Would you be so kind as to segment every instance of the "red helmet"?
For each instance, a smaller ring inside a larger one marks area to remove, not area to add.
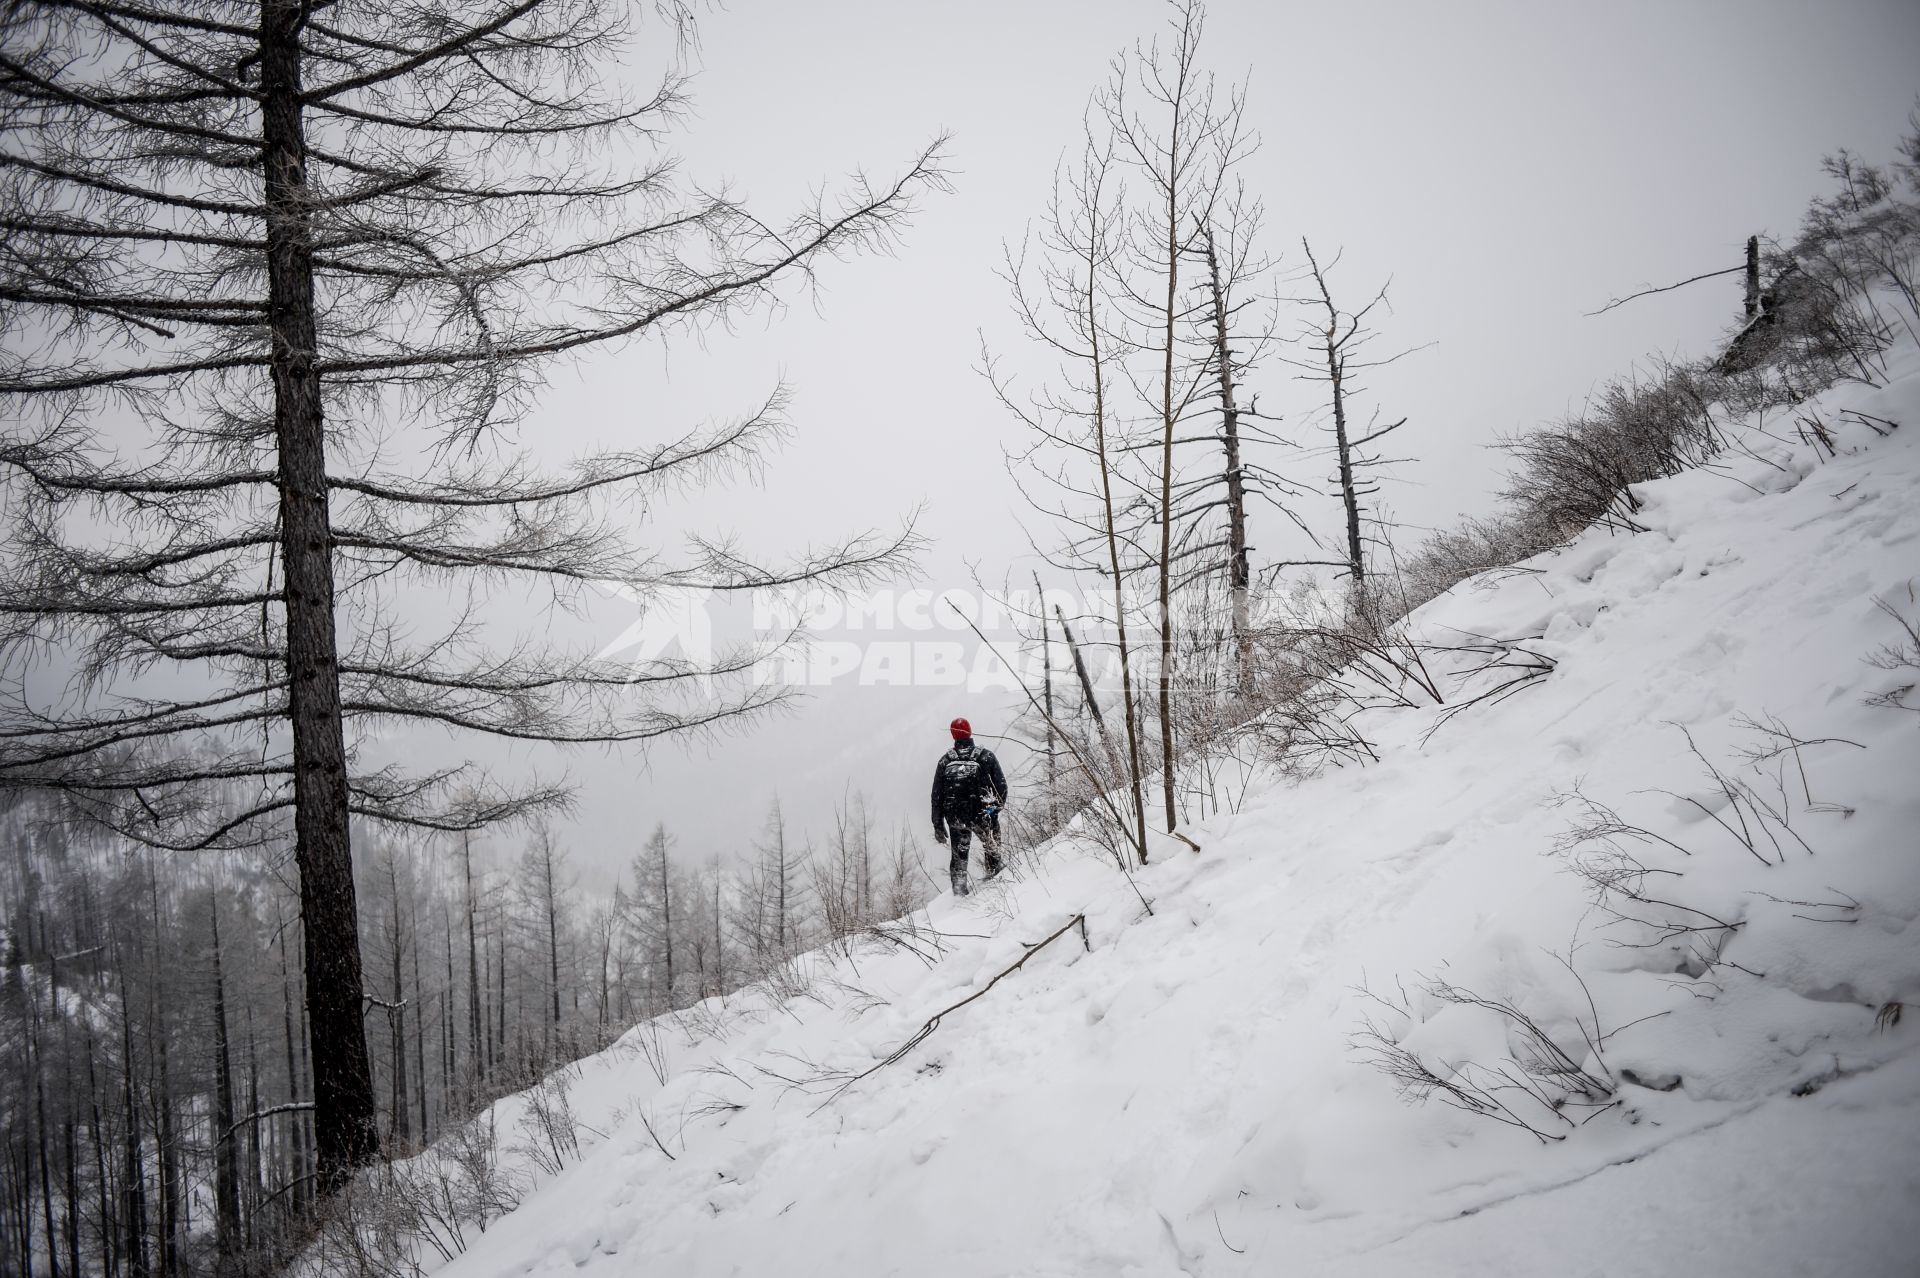
[[[956,741],[969,739],[972,735],[970,725],[967,719],[961,717],[953,720],[950,726],[951,735]]]

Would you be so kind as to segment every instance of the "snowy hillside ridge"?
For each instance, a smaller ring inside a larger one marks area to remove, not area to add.
[[[805,957],[787,990],[757,990],[639,1027],[613,1048],[492,1109],[461,1160],[447,1147],[395,1169],[379,1194],[434,1181],[505,1213],[437,1236],[357,1237],[367,1265],[468,1276],[520,1274],[1169,1274],[1910,1273],[1920,1247],[1920,799],[1920,722],[1911,628],[1920,610],[1920,355],[1903,344],[1883,388],[1844,384],[1798,408],[1833,444],[1741,431],[1745,455],[1637,488],[1639,534],[1591,530],[1563,549],[1463,583],[1411,616],[1413,634],[1517,640],[1548,672],[1433,727],[1445,707],[1369,711],[1380,762],[1264,789],[1189,830],[1201,853],[1160,849],[1130,887],[1100,850],[1063,838],[971,899],[940,898],[896,938]],[[1497,668],[1470,675],[1467,697],[1512,675]],[[313,1261],[344,1269],[336,1238]]]

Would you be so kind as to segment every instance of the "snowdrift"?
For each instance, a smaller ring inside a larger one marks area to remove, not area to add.
[[[1831,427],[1835,449],[1750,427],[1719,465],[1642,487],[1644,533],[1589,532],[1555,553],[1465,583],[1414,614],[1412,632],[1437,645],[1496,640],[1546,672],[1435,727],[1443,707],[1374,712],[1365,726],[1383,761],[1253,793],[1237,810],[1191,826],[1199,854],[1167,844],[1130,887],[1103,854],[1063,839],[969,900],[939,899],[909,936],[806,957],[782,996],[763,990],[649,1025],[550,1084],[578,1120],[579,1147],[529,1164],[528,1097],[501,1102],[491,1119],[533,1189],[443,1271],[450,1275],[1006,1275],[1914,1273],[1920,1260],[1920,728],[1899,618],[1920,621],[1920,361],[1906,348],[1886,388],[1840,387],[1801,409]],[[1452,702],[1513,676],[1460,653],[1443,675]],[[918,1039],[930,1016],[977,993]]]

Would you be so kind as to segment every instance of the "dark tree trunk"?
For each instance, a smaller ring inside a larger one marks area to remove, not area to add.
[[[714,888],[714,934],[716,981],[716,992],[724,992],[726,988],[721,922],[722,918],[721,905],[721,889],[717,870]]]
[[[494,1011],[494,1057],[496,1064],[504,1064],[506,1060],[507,1039],[506,1024],[507,1003],[506,998],[506,982],[507,962],[505,930],[503,925],[497,944],[497,956],[494,968],[496,988],[496,1005]]]
[[[392,1075],[391,1084],[391,1138],[395,1147],[404,1149],[411,1140],[408,1106],[410,1100],[406,1046],[406,1006],[403,976],[402,933],[398,909],[397,879],[395,875],[393,906],[393,937],[391,971],[391,996],[390,1023]]]
[[[76,1103],[72,1088],[72,1075],[70,1071],[67,1076],[67,1110],[63,1122],[65,1187],[65,1222],[70,1274],[78,1276],[84,1272],[81,1267],[81,1188],[79,1174],[78,1124],[76,1114]]]
[[[1036,571],[1033,578],[1036,589],[1036,602],[1042,627],[1043,675],[1043,717],[1045,724],[1048,808],[1047,818],[1048,826],[1052,825],[1052,810],[1058,796],[1058,776],[1054,726],[1054,709],[1051,652],[1051,629],[1047,616],[1043,590]]]
[[[121,1235],[113,1208],[115,1197],[109,1161],[108,1136],[98,1069],[98,1056],[92,1018],[82,1018],[88,1066],[88,1086],[99,1217],[99,1238],[104,1267],[108,1278],[117,1278],[120,1265],[119,1243]]]
[[[470,1066],[476,1079],[484,1077],[487,1051],[482,1032],[482,989],[478,955],[476,914],[470,836],[463,834],[463,862],[466,891],[466,917],[467,927]]]
[[[453,1104],[454,1081],[458,1076],[457,1048],[453,1029],[451,1004],[456,986],[455,964],[452,935],[451,902],[447,902],[443,916],[447,981],[442,1000],[442,1113],[450,1112]]]
[[[29,1133],[22,1128],[17,1142],[9,1133],[6,1143],[6,1163],[0,1185],[4,1185],[4,1236],[8,1242],[7,1248],[0,1251],[0,1269],[25,1275],[32,1274],[34,1227],[33,1221],[32,1164]]]
[[[558,1045],[562,1012],[558,954],[558,916],[557,889],[553,848],[543,835],[541,846],[546,919],[548,927],[550,1006],[549,1032],[547,1036],[550,1052]]]
[[[778,863],[777,932],[778,958],[783,960],[788,956],[787,935],[788,916],[787,912],[788,878],[784,825],[783,819],[776,833]]]
[[[136,1278],[146,1278],[149,1273],[146,1244],[146,1217],[141,1133],[134,1075],[135,1058],[130,1009],[127,1005],[127,991],[124,976],[121,982],[121,1003],[123,1066],[123,1095],[125,1111],[123,1192],[125,1201],[121,1222],[124,1232],[126,1256],[130,1273]]]
[[[68,1254],[68,1273],[76,1278],[83,1273],[80,1257],[81,1189],[79,1172],[78,1107],[72,1051],[71,1018],[62,1016],[61,1022],[63,1114],[62,1129],[64,1223]],[[52,986],[57,991],[57,979]],[[96,1131],[92,1138],[99,1139]]]
[[[318,369],[310,209],[302,105],[300,34],[310,7],[298,0],[263,0],[260,31],[260,81],[272,378],[274,390],[289,702],[294,774],[296,849],[306,950],[306,997],[313,1076],[314,1126],[320,1191],[334,1191],[377,1152],[374,1099],[362,1017],[363,984],[348,819],[348,791],[336,649],[334,588],[321,387]]]
[[[483,1000],[482,1005],[482,1048],[486,1062],[479,1072],[482,1078],[492,1074],[497,1066],[494,1002],[492,995],[494,983],[494,950],[490,939],[482,957]]]
[[[290,939],[283,925],[280,931],[280,946],[283,1004],[283,1020],[287,1091],[286,1101],[290,1106],[301,1100],[301,1073],[296,1045],[296,1010],[287,958]],[[301,1186],[306,1169],[304,1117],[300,1111],[290,1111],[287,1116],[288,1147],[287,1151],[286,1182],[282,1189],[288,1196],[287,1211],[297,1216],[304,1206],[304,1191]]]
[[[1226,304],[1211,226],[1205,230],[1205,253],[1210,279],[1216,368],[1222,412],[1223,441],[1225,451],[1232,628],[1236,654],[1237,692],[1247,694],[1251,659],[1250,570],[1247,541],[1244,486],[1240,452],[1239,413],[1235,397],[1234,367],[1228,333]]]
[[[41,1035],[37,1000],[29,990],[27,997],[29,1049],[35,1088],[35,1121],[40,1187],[40,1194],[50,1278],[60,1278],[59,1251],[53,1207],[51,1155],[46,1099],[44,1045]],[[58,987],[56,978],[50,982],[49,997],[57,1012]],[[31,1192],[27,1196],[31,1207]]]
[[[156,1054],[159,1073],[154,1108],[157,1117],[156,1150],[161,1194],[158,1259],[162,1278],[172,1278],[180,1272],[180,1241],[184,1230],[180,1154],[172,1087],[170,1054],[166,1043],[166,1029],[162,1027],[157,1037]]]
[[[610,995],[609,974],[613,928],[617,923],[609,922],[603,931],[599,951],[599,976],[597,990],[597,1022],[600,1034],[604,1039],[610,1011]]]
[[[163,1017],[171,1004],[166,983],[167,955],[157,880],[157,864],[150,854],[148,861],[150,902],[153,943],[152,958],[155,981],[149,996],[146,1021],[155,1123],[156,1158],[160,1195],[157,1265],[163,1278],[173,1278],[179,1267],[178,1244],[183,1229],[180,1173],[171,1073],[170,1029]]]
[[[453,1083],[455,1068],[451,1004],[451,987],[440,997],[441,1021],[441,1036],[437,1053],[440,1069],[439,1113],[443,1122],[453,1106]]]
[[[1105,537],[1115,604],[1116,638],[1121,669],[1123,716],[1127,736],[1129,784],[1136,827],[1134,838],[1136,854],[1141,865],[1148,863],[1147,827],[1142,781],[1139,711],[1135,703],[1126,620],[1125,581],[1119,549],[1112,484],[1113,471],[1107,440],[1104,364],[1096,302],[1098,286],[1095,261],[1089,257],[1086,292],[1087,328],[1093,374],[1095,444],[1100,476]]]
[[[1062,610],[1056,604],[1055,613],[1063,631],[1063,635],[1068,646],[1083,696],[1083,704],[1104,737],[1105,733],[1104,721],[1085,662],[1084,653],[1074,637]]]
[[[1179,259],[1177,191],[1170,180],[1167,195],[1167,284],[1164,311],[1164,366],[1162,372],[1162,438],[1159,505],[1160,535],[1157,602],[1160,638],[1160,653],[1157,683],[1162,785],[1166,829],[1170,834],[1177,827],[1176,751],[1172,704],[1172,689],[1174,654],[1174,620],[1171,612],[1173,499],[1172,494],[1173,452],[1176,426],[1174,405],[1175,337]],[[1176,113],[1172,136],[1174,151],[1169,158],[1169,174],[1180,172],[1177,152],[1180,124]]]
[[[426,1009],[420,971],[420,944],[417,914],[417,901],[409,896],[409,926],[414,938],[412,953],[413,996],[418,1006],[413,1020],[415,1039],[415,1074],[417,1082],[418,1135],[423,1145],[431,1139],[428,1105],[428,1073],[425,1060],[426,1022]]]
[[[674,962],[670,883],[670,868],[666,838],[663,830],[660,835],[659,885],[662,915],[662,933],[665,959],[666,1003],[667,1010],[674,1010]],[[557,965],[555,975],[557,984]]]
[[[262,1121],[247,1123],[247,1173],[248,1203],[244,1218],[246,1231],[245,1244],[250,1251],[255,1243],[254,1229],[264,1194],[262,1175],[263,1171]],[[260,1070],[252,1007],[249,999],[247,1015],[248,1113],[258,1113],[260,1109]]]
[[[216,1251],[224,1268],[241,1247],[241,1224],[238,1169],[236,1164],[234,1091],[227,1021],[224,976],[218,920],[218,896],[211,899],[211,934],[214,995],[213,1012],[215,1081],[214,1124],[216,1167]]]
[[[1324,350],[1331,390],[1337,461],[1337,476],[1345,512],[1348,568],[1353,584],[1355,599],[1364,615],[1371,615],[1365,608],[1365,567],[1361,529],[1361,517],[1344,396],[1344,359],[1339,350],[1333,328],[1330,326]]]

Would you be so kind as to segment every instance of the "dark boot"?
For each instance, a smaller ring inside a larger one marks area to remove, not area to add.
[[[955,897],[965,897],[970,893],[969,864],[971,832],[964,827],[950,829],[949,836],[950,858],[950,877]]]

